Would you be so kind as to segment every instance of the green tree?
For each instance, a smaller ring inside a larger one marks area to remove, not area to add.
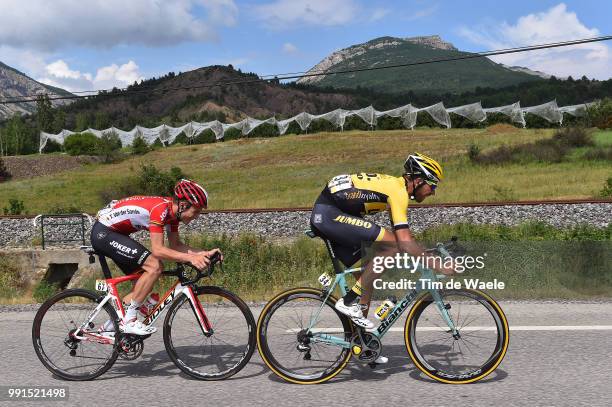
[[[52,128],[52,132],[56,134],[62,131],[66,126],[66,115],[65,111],[61,110],[57,110],[54,116],[53,121]]]
[[[105,112],[97,112],[95,116],[95,118],[94,125],[95,129],[102,130],[108,128],[110,123],[110,119],[107,113]]]
[[[96,155],[98,151],[99,140],[94,134],[87,132],[83,133],[75,133],[70,135],[65,139],[64,144],[64,148],[66,152],[70,155],[74,156],[79,155]]]
[[[75,131],[80,132],[89,128],[89,119],[87,113],[83,112],[79,112],[76,116],[76,120]]]
[[[37,96],[36,104],[36,108],[37,128],[39,132],[42,131],[47,132],[52,131],[54,119],[53,107],[51,103],[47,94]]]
[[[1,155],[0,157],[0,182],[8,180],[11,176],[3,161]]]
[[[601,129],[605,129],[612,128],[612,98],[605,98],[600,101],[590,108],[588,109],[588,113],[593,125]]]
[[[132,145],[132,154],[135,155],[142,155],[147,153],[150,149],[148,145],[144,139],[142,137],[138,136],[133,140]]]
[[[121,141],[118,136],[115,132],[106,132],[97,140],[96,155],[100,156],[106,164],[117,160],[119,153],[118,153],[122,146]]]
[[[21,115],[15,113],[7,123],[5,132],[6,134],[6,150],[7,154],[11,154],[17,155],[22,154],[27,151],[32,141],[28,140],[30,132]]]

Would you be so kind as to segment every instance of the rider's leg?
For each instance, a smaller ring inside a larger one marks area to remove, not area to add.
[[[373,284],[376,279],[380,277],[380,273],[374,273],[372,261],[369,261],[365,266],[365,271],[361,274],[357,280],[360,284],[362,293],[360,297],[359,302],[361,305],[366,307],[363,312],[366,317],[368,312],[373,292]],[[382,243],[381,249],[377,250],[376,255],[392,255],[396,253],[396,241],[394,233],[388,231],[384,229],[381,229],[385,232],[377,242]]]
[[[137,281],[131,293],[130,293],[124,297],[124,300],[127,304],[129,300],[129,306],[126,312],[125,319],[127,321],[131,320],[137,316],[138,309],[147,296],[152,290],[155,283],[159,278],[163,270],[163,266],[161,261],[153,255],[151,253],[142,266],[143,274]]]

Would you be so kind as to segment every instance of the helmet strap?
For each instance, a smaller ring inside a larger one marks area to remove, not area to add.
[[[191,206],[192,205],[185,201],[180,200],[182,199],[177,199],[177,206],[176,217],[179,222],[181,221],[181,219],[183,211],[189,209]]]
[[[426,181],[421,181],[418,185],[416,184],[414,179],[412,175],[411,174],[412,189],[412,193],[411,191],[410,198],[411,200],[415,200],[415,197],[417,190],[424,186],[425,182]]]

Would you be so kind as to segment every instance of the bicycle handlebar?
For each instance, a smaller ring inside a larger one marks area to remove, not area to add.
[[[186,285],[194,284],[196,282],[200,279],[205,277],[209,277],[213,274],[214,270],[215,264],[219,263],[219,265],[223,270],[221,259],[221,255],[219,252],[215,252],[215,254],[209,258],[210,262],[206,270],[204,271],[201,270],[189,263],[178,263],[176,270],[168,271],[163,274],[169,275],[173,275],[179,278],[181,284]],[[189,278],[189,270],[186,269],[186,267],[196,272],[195,277]]]

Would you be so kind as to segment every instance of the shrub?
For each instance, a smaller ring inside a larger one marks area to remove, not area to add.
[[[52,284],[48,283],[47,281],[43,279],[36,285],[33,291],[32,296],[37,303],[42,303],[52,296],[60,291],[59,284],[56,283]]]
[[[21,274],[16,261],[12,261],[11,257],[0,255],[0,298],[8,298],[20,296],[25,287],[25,283],[21,278]]]
[[[118,136],[115,132],[111,132],[107,133],[104,133],[100,138],[96,140],[97,145],[95,155],[102,157],[104,163],[110,163],[118,160],[119,156],[120,156],[119,151],[121,149],[122,145],[121,141]]]
[[[557,163],[563,161],[572,148],[591,146],[595,144],[591,135],[585,129],[577,127],[565,128],[556,132],[552,138],[548,139],[539,140],[533,143],[524,144],[511,147],[505,146],[501,146],[483,155],[472,149],[476,147],[471,146],[468,152],[468,156],[472,162],[489,165],[492,164],[511,163],[530,162],[542,162]]]
[[[553,135],[553,140],[563,145],[570,147],[580,147],[591,146],[595,145],[594,141],[591,134],[587,132],[584,128],[576,127],[570,127],[559,130]]]
[[[143,194],[171,196],[173,193],[174,186],[178,180],[185,177],[182,171],[179,167],[172,167],[169,172],[165,172],[161,171],[151,164],[147,165],[142,165],[138,180],[138,184]]]
[[[5,165],[3,159],[2,161],[2,157],[0,157],[0,182],[2,182],[8,180],[11,176],[11,175]]]
[[[91,133],[86,132],[84,133],[78,133],[72,134],[67,137],[64,142],[64,148],[66,152],[70,155],[74,156],[79,155],[96,155],[98,146],[98,139],[95,135]]]
[[[104,204],[112,200],[129,196],[139,195],[172,196],[174,186],[179,179],[187,177],[179,167],[173,167],[167,172],[161,171],[152,164],[141,166],[139,174],[135,177],[130,177],[126,178],[121,182],[101,191],[100,196]]]
[[[585,160],[599,160],[608,161],[612,162],[612,147],[602,147],[598,148],[589,149],[584,155]]]
[[[612,198],[612,177],[611,177],[609,178],[608,178],[605,184],[603,189],[600,192],[600,196],[604,198]]]
[[[607,129],[612,128],[612,98],[605,98],[587,110],[592,123],[596,127],[603,129]]]
[[[3,212],[4,210],[4,215],[20,215],[24,213],[25,209],[24,202],[20,200],[14,198],[10,198],[12,199],[9,199],[9,205],[8,207],[4,207]]]
[[[470,144],[467,151],[468,157],[471,162],[477,162],[479,158],[480,152],[480,148],[478,145],[474,144]]]
[[[141,137],[137,137],[133,140],[131,148],[133,156],[134,155],[143,155],[150,151],[150,149],[148,145],[145,140]]]

